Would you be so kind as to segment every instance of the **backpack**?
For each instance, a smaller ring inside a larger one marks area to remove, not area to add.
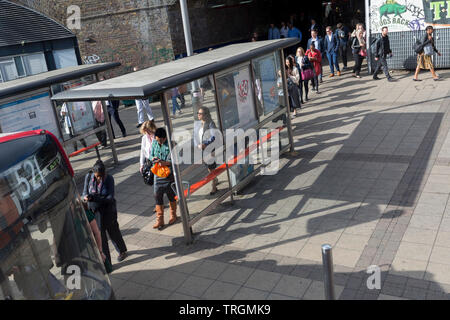
[[[377,42],[381,39],[379,38],[375,38],[371,40],[370,49],[371,54],[375,56],[377,55]]]
[[[415,44],[414,44],[413,48],[415,52],[415,53],[419,54],[423,51],[424,47],[424,42],[423,44],[420,40],[416,40]]]

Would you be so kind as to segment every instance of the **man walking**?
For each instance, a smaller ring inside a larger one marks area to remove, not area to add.
[[[334,69],[336,68],[338,77],[342,75],[341,74],[337,58],[338,57],[339,45],[339,41],[335,34],[333,34],[331,26],[327,26],[329,27],[326,27],[326,34],[324,44],[324,49],[326,53],[329,62],[331,73],[329,78],[334,77]]]
[[[302,38],[302,34],[300,30],[298,28],[294,27],[292,23],[290,21],[288,24],[289,29],[288,32],[288,38],[298,38],[300,41],[301,43]],[[295,45],[290,48],[289,49],[289,53],[295,55],[296,53],[296,45]]]
[[[120,102],[121,101],[115,100],[111,101],[107,101],[107,108],[112,130],[113,138],[116,139],[115,133],[112,125],[111,118],[113,117],[120,129],[122,133],[122,137],[124,138],[127,136],[126,131],[126,130],[123,123],[120,118],[119,112],[119,108]]]
[[[273,40],[282,38],[281,37],[280,30],[272,23],[270,26],[268,33],[268,40]]]
[[[339,55],[341,56],[343,63],[343,69],[344,71],[348,69],[347,66],[347,62],[348,62],[347,58],[347,54],[348,42],[350,34],[351,34],[348,28],[341,23],[338,23],[337,26],[336,35],[339,41]]]
[[[136,99],[135,102],[137,110],[138,120],[138,125],[135,127],[140,128],[145,121],[145,117],[144,112],[146,113],[149,121],[153,121],[154,119],[153,113],[148,100],[146,99],[147,100]],[[134,72],[138,71],[139,69],[138,67],[134,67]]]
[[[383,26],[382,31],[382,36],[378,39],[376,43],[375,58],[377,65],[374,72],[373,79],[376,80],[380,80],[377,75],[382,66],[388,81],[391,82],[395,80],[390,76],[388,67],[386,59],[389,54],[389,58],[393,56],[388,35],[388,28]]]
[[[318,35],[318,31],[315,29],[314,28],[311,32],[311,37],[308,41],[307,44],[307,48],[310,48],[312,42],[315,46],[315,49],[319,51],[321,54],[322,57],[324,52],[323,47],[323,39]],[[321,84],[323,82],[322,77],[322,72],[321,72],[318,78]],[[322,70],[322,67],[320,63],[320,69]]]
[[[113,116],[122,133],[122,137],[127,137],[126,130],[123,123],[120,118],[119,111],[119,109],[120,101],[116,100],[113,101],[106,101],[106,103],[109,119],[111,124],[111,128],[113,136],[113,139],[117,139],[116,138],[115,134],[111,119]],[[103,81],[107,79],[103,76],[98,80]]]

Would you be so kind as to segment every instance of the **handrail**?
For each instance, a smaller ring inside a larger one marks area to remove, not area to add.
[[[69,155],[69,159],[70,158],[74,157],[82,153],[83,152],[90,150],[97,147],[102,143],[99,142],[97,143],[92,145],[79,150]]]

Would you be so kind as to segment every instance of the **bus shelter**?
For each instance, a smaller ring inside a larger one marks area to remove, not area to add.
[[[74,157],[85,151],[95,148],[99,159],[100,155],[98,150],[99,142],[95,142],[88,146],[86,140],[90,136],[107,133],[112,151],[114,162],[118,165],[118,159],[106,106],[104,102],[98,105],[99,114],[103,113],[104,122],[97,122],[92,102],[84,102],[74,101],[63,104],[59,104],[51,100],[52,95],[77,87],[81,87],[98,81],[98,73],[120,66],[120,63],[99,63],[101,64],[82,65],[64,68],[27,77],[0,83],[0,133],[7,133],[43,129],[50,131],[56,136],[64,147],[66,153]],[[85,147],[80,150],[76,150],[77,143]],[[75,145],[75,150],[71,149]]]
[[[299,40],[291,38],[275,40],[237,44],[210,51],[90,85],[62,92],[53,97],[53,101],[77,101],[147,99],[152,96],[159,96],[172,159],[172,169],[175,181],[172,186],[178,197],[181,213],[184,238],[189,245],[193,239],[193,226],[209,213],[229,198],[233,201],[233,195],[244,187],[258,174],[276,174],[277,156],[293,150],[293,138],[290,117],[284,56],[283,49],[296,45]],[[205,132],[215,131],[205,139]],[[205,152],[213,144],[211,152]],[[207,138],[211,144],[206,147]],[[208,119],[203,118],[206,112]]]

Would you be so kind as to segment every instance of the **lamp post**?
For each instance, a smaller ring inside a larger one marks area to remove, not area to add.
[[[192,56],[194,54],[193,49],[191,32],[189,16],[187,2],[186,0],[180,0],[180,5],[182,17],[184,33],[185,40],[187,53],[188,56]],[[197,113],[198,109],[202,107],[202,97],[200,87],[198,81],[193,81],[191,85],[192,85],[192,105],[193,103],[194,118]]]

